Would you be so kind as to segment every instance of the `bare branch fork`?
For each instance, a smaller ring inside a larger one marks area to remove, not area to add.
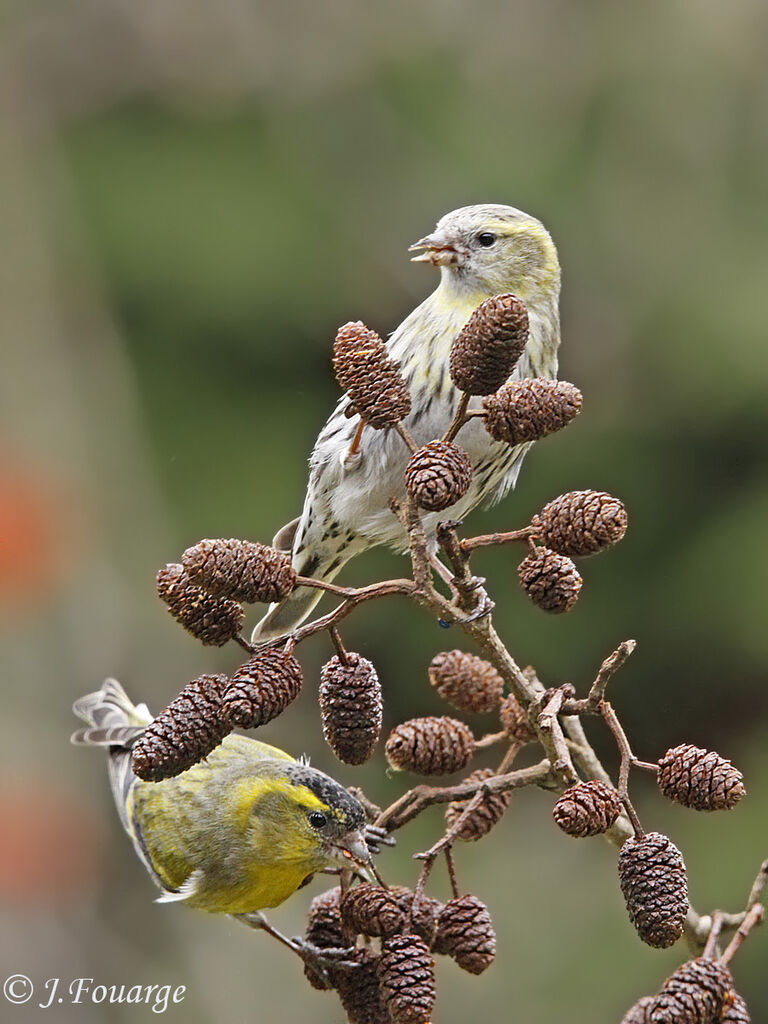
[[[301,668],[292,656],[296,644],[325,631],[336,654],[323,668],[319,697],[325,737],[341,761],[358,765],[371,756],[379,737],[382,714],[381,686],[373,665],[359,653],[346,650],[338,627],[359,605],[390,596],[406,597],[444,627],[452,627],[471,640],[483,658],[461,651],[441,651],[430,665],[430,678],[440,696],[463,712],[497,710],[502,730],[476,737],[466,723],[447,716],[413,719],[395,728],[386,743],[390,765],[433,776],[463,770],[475,753],[502,747],[495,769],[482,768],[455,785],[417,785],[382,809],[357,790],[368,821],[365,837],[372,852],[430,807],[448,804],[444,834],[416,857],[422,865],[407,908],[374,867],[356,859],[340,870],[340,888],[318,898],[338,902],[339,943],[356,936],[354,947],[334,950],[320,947],[328,932],[309,943],[313,911],[306,940],[286,940],[251,914],[247,923],[264,929],[304,957],[320,981],[337,988],[347,1010],[339,970],[374,966],[378,979],[366,995],[386,1000],[386,1019],[427,1021],[435,995],[430,951],[448,952],[467,970],[484,969],[493,957],[493,931],[486,907],[472,895],[461,896],[453,852],[458,840],[482,838],[502,818],[514,790],[531,785],[558,795],[552,814],[560,830],[579,839],[602,834],[619,849],[619,878],[633,925],[647,944],[664,948],[685,935],[691,950],[727,964],[764,915],[762,899],[768,879],[768,860],[761,866],[743,910],[702,915],[689,906],[683,857],[668,837],[644,830],[630,796],[631,769],[654,773],[662,795],[697,810],[728,810],[745,794],[741,773],[718,753],[681,743],[654,763],[637,757],[608,693],[610,683],[635,650],[635,640],[627,639],[605,658],[583,697],[569,681],[546,687],[532,668],[521,668],[495,629],[494,604],[471,563],[474,551],[493,546],[522,544],[519,579],[529,598],[547,612],[566,612],[578,598],[583,581],[574,560],[608,548],[624,536],[628,519],[622,502],[603,491],[572,491],[551,500],[521,529],[461,538],[459,521],[435,522],[432,512],[459,506],[472,484],[472,458],[455,440],[468,421],[480,418],[489,437],[515,450],[564,427],[580,410],[581,394],[571,383],[541,378],[518,380],[511,373],[528,340],[528,316],[522,301],[510,293],[485,300],[460,332],[451,351],[450,377],[461,393],[444,437],[420,446],[402,422],[412,408],[408,385],[380,338],[359,321],[344,325],[334,342],[334,369],[349,401],[348,413],[360,417],[344,465],[359,464],[364,430],[388,430],[399,436],[410,455],[403,479],[405,495],[388,503],[408,542],[410,575],[352,588],[295,573],[290,553],[247,541],[203,540],[158,574],[158,591],[177,621],[206,644],[238,643],[252,657],[218,690],[209,676],[193,681],[180,696],[185,716],[190,701],[210,716],[193,752],[172,703],[165,712],[170,735],[156,738],[163,772],[176,756],[204,758],[233,726],[256,727],[278,715],[300,692]],[[240,635],[245,603],[284,601],[296,586],[325,592],[337,601],[335,608],[258,647]],[[610,772],[601,762],[583,727],[590,717],[612,734],[619,756]],[[454,899],[441,906],[423,892],[439,858],[444,858]],[[539,763],[517,768],[517,752],[528,743],[541,752]],[[458,932],[463,940],[472,932],[474,964],[460,963]],[[392,971],[413,960],[417,966],[412,985]],[[142,756],[151,779],[156,768],[148,742]],[[363,871],[380,886],[350,887]],[[398,919],[393,930],[382,920],[386,903]],[[415,999],[421,984],[423,1004],[400,1006],[401,998]],[[377,900],[381,920],[363,920],[370,911]],[[470,395],[483,396],[482,409],[470,409]],[[417,915],[432,917],[434,929],[417,924]]]
[[[297,643],[324,630],[335,631],[337,624],[360,604],[386,596],[399,595],[415,601],[442,622],[454,625],[470,636],[529,715],[546,757],[536,765],[514,771],[503,771],[482,782],[467,782],[445,787],[419,785],[408,791],[374,818],[374,825],[390,833],[404,826],[429,807],[455,801],[467,802],[449,830],[428,850],[417,856],[424,861],[416,893],[421,894],[437,857],[450,852],[464,823],[489,794],[507,792],[528,784],[561,793],[580,778],[577,764],[583,777],[611,783],[611,779],[588,740],[580,718],[585,715],[601,718],[615,737],[620,757],[617,788],[626,812],[605,835],[618,848],[632,835],[641,836],[645,833],[627,791],[631,767],[656,772],[659,766],[636,758],[611,703],[604,698],[609,683],[637,648],[634,640],[624,641],[603,661],[585,698],[577,698],[570,684],[548,691],[533,673],[522,671],[492,625],[492,605],[483,588],[484,581],[472,573],[470,562],[474,549],[513,542],[529,542],[535,530],[530,526],[514,531],[460,540],[456,521],[440,523],[435,538],[451,568],[455,599],[449,602],[436,588],[430,551],[434,544],[428,538],[418,508],[409,497],[403,502],[392,500],[391,506],[408,536],[413,578],[387,581],[360,588],[346,588],[307,578],[299,578],[300,585],[315,586],[343,599],[330,613],[298,628],[291,638]],[[685,936],[695,950],[703,949],[710,935],[711,918],[689,910]],[[721,932],[734,931],[742,926],[747,911],[718,915]],[[458,408],[451,436],[473,415]],[[480,749],[502,740],[499,734],[490,734],[476,742]],[[455,884],[453,861],[449,868]]]

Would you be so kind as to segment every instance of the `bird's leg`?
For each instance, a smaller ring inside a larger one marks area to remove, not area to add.
[[[348,969],[358,966],[357,962],[349,959],[352,948],[339,948],[321,949],[300,936],[290,938],[284,935],[267,921],[266,917],[259,911],[229,915],[234,919],[255,930],[262,930],[295,953],[332,988],[328,971],[334,968]]]

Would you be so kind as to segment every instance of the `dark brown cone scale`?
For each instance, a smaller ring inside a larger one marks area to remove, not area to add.
[[[206,757],[233,728],[223,707],[223,692],[227,682],[226,675],[203,675],[186,685],[182,691],[147,727],[133,746],[130,764],[135,775],[144,780],[155,782],[178,775]]]
[[[360,948],[354,950],[347,959],[358,962],[359,966],[347,970],[340,968],[333,970],[333,980],[348,1020],[348,1024],[391,1024],[392,1019],[382,999],[380,988],[378,967],[380,958],[371,948]]]
[[[182,557],[182,563],[190,580],[215,596],[247,603],[280,601],[294,590],[297,575],[291,564],[291,554],[258,543],[235,539],[204,539],[186,550]]]
[[[437,931],[434,943],[435,952],[450,955],[462,969],[474,974],[480,974],[493,962],[496,952],[496,937],[491,918],[487,908],[483,902],[471,895],[466,895],[449,900],[445,905],[439,917]]]
[[[514,445],[536,440],[562,429],[570,423],[580,411],[582,406],[582,395],[578,388],[565,381],[556,381],[543,378],[530,378],[518,381],[509,381],[501,386],[498,391],[484,399],[483,406],[486,413],[484,423],[487,431],[494,439]]]
[[[244,615],[242,607],[232,600],[215,597],[191,582],[181,564],[168,564],[157,573],[157,592],[175,619],[189,632],[196,637],[205,645],[221,646],[239,634],[242,626]]]
[[[553,816],[558,827],[571,836],[580,838],[597,835],[606,832],[614,823],[622,810],[622,804],[618,792],[611,786],[597,780],[592,780],[585,782],[578,782],[563,793],[553,807]]]
[[[378,974],[382,1000],[395,1024],[426,1024],[430,1019],[436,995],[433,958],[425,942],[417,934],[393,935],[382,942],[382,952],[378,965]]]
[[[371,883],[362,883],[347,890],[341,901],[341,914],[344,925],[353,935],[361,934],[371,937],[389,936],[400,930],[404,919],[403,911],[397,899],[387,888]]]
[[[411,399],[407,384],[403,378],[399,364],[388,356],[385,344],[377,334],[360,321],[345,324],[338,330],[334,344],[333,366],[336,377],[342,389],[348,393],[352,405],[366,423],[377,429],[390,428],[409,414],[411,406]]]
[[[717,961],[699,957],[684,964],[669,977],[654,1002],[649,1017],[651,1024],[717,1024],[726,997],[732,988],[733,980],[727,967]]]
[[[355,765],[364,763],[372,755],[379,738],[382,721],[382,694],[379,680],[373,664],[356,652],[346,652],[344,664],[336,655],[322,667],[319,691],[319,700],[324,738],[341,762]]]
[[[490,395],[501,387],[510,375],[523,352],[529,336],[528,312],[522,300],[511,294],[502,294],[487,299],[475,310],[453,344],[451,351],[449,367],[451,378],[458,389],[472,395]]]
[[[657,779],[660,790],[666,797],[687,807],[705,811],[732,809],[746,793],[742,774],[731,762],[717,753],[687,744],[683,744],[668,750],[660,761]]]
[[[550,501],[532,521],[536,534],[545,545],[563,555],[574,557],[585,557],[601,551],[619,542],[625,535],[628,522],[626,510],[621,501],[607,493],[591,490],[567,492]]]
[[[621,1024],[650,1024],[650,1012],[652,1007],[655,1002],[655,997],[651,996],[647,996],[641,998],[625,1015],[622,1019]]]
[[[392,730],[386,744],[385,755],[392,768],[408,770],[423,775],[442,775],[459,771],[467,765],[474,752],[474,738],[470,729],[463,722],[446,716],[438,717],[433,716],[408,720]]]
[[[403,914],[404,926],[406,930],[420,936],[430,947],[433,941],[442,904],[434,898],[421,894],[418,903],[414,906],[415,893],[410,889],[404,886],[392,886],[389,891],[397,901]]]
[[[721,1014],[718,1020],[718,1024],[751,1024],[751,1017],[745,1001],[737,992],[731,991],[726,996]]]
[[[545,611],[558,614],[568,611],[578,599],[583,581],[571,559],[546,548],[538,548],[535,553],[528,555],[519,565],[518,574],[521,585],[528,596],[538,607]]]
[[[512,796],[511,791],[487,793],[482,801],[468,816],[460,828],[457,838],[464,841],[472,841],[482,838],[498,823],[509,806]],[[445,820],[448,828],[452,828],[469,803],[471,798],[449,802],[445,812]],[[465,782],[478,782],[495,777],[494,769],[485,768],[476,771],[469,775]]]
[[[345,938],[340,912],[340,902],[341,890],[338,886],[324,892],[313,898],[309,909],[306,936],[307,941],[319,949],[346,948],[349,944]],[[304,972],[311,985],[318,990],[328,990],[329,984],[305,963]]]
[[[281,649],[271,648],[262,648],[232,675],[224,695],[224,700],[233,724],[245,728],[254,728],[265,724],[281,714],[298,695],[302,686],[302,673],[300,665],[293,655]]]
[[[500,707],[500,721],[502,726],[507,732],[511,740],[521,746],[537,740],[537,735],[530,722],[524,709],[513,693],[504,698]]]
[[[418,449],[411,457],[404,472],[407,491],[419,507],[428,511],[441,511],[458,501],[468,491],[472,478],[472,465],[469,455],[465,450],[450,442],[435,440]]]
[[[689,908],[685,867],[681,853],[668,838],[660,833],[650,832],[639,838],[630,838],[622,846],[619,857],[619,872],[620,884],[631,920],[642,940],[653,947],[664,948],[672,945],[682,934],[686,915]]]
[[[504,683],[498,672],[490,663],[475,655],[458,650],[439,653],[433,658],[428,670],[430,682],[443,699],[459,710],[474,713],[488,713],[498,709],[503,696]]]

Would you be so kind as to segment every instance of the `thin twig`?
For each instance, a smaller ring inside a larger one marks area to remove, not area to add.
[[[597,710],[605,697],[605,691],[608,683],[614,674],[619,670],[632,654],[636,648],[636,640],[630,639],[621,643],[616,650],[603,661],[586,699],[587,710]]]
[[[569,685],[558,689],[552,693],[542,710],[538,712],[536,725],[542,744],[549,755],[553,770],[564,785],[568,786],[575,782],[578,777],[574,768],[558,715],[565,699],[574,691]]]
[[[511,742],[496,772],[497,775],[508,773],[520,749],[520,745],[515,742]]]
[[[488,793],[487,786],[483,783],[480,788],[470,800],[448,830],[444,834],[429,850],[414,855],[414,859],[423,859],[424,863],[416,888],[416,892],[420,897],[436,859],[442,851],[448,854],[453,844],[457,839],[465,823],[472,813],[487,799]]]
[[[727,965],[731,960],[745,940],[754,926],[763,922],[765,914],[765,907],[760,903],[754,903],[747,912],[741,924],[738,928],[730,943],[722,955],[720,959],[722,963]]]
[[[256,651],[256,647],[249,642],[245,638],[242,634],[238,634],[232,638],[233,640],[250,654],[252,654]]]
[[[362,436],[365,426],[365,422],[361,417],[354,437],[347,454],[350,455],[354,455],[358,454]]]
[[[395,425],[395,429],[402,439],[412,454],[418,449],[418,446],[408,430],[400,420]]]
[[[321,617],[296,629],[292,635],[294,643],[299,643],[307,638],[336,624],[360,604],[370,600],[397,594],[412,597],[417,589],[412,580],[401,580],[392,580],[357,589],[352,589],[345,591],[346,599],[332,611]],[[281,643],[282,639],[270,644]]]
[[[762,901],[762,896],[768,883],[768,860],[765,860],[762,864],[754,881],[747,901],[746,909],[748,910],[757,903]]]
[[[719,911],[714,911],[712,915],[712,922],[709,934],[704,948],[701,954],[703,958],[710,959],[714,959],[723,923],[723,914]]]
[[[336,625],[331,625],[328,630],[333,644],[340,662],[344,666],[348,665],[347,653],[342,641]]]
[[[641,838],[645,833],[636,811],[629,798],[628,789],[628,782],[629,770],[634,758],[628,739],[610,703],[602,700],[600,707],[600,711],[604,720],[615,737],[621,758],[617,790],[634,829],[636,838]]]
[[[466,392],[462,392],[452,421],[442,439],[445,442],[452,442],[466,421],[466,415],[470,397]]]
[[[462,551],[468,553],[480,547],[499,545],[516,542],[526,542],[530,536],[533,528],[529,526],[519,530],[504,532],[499,532],[467,538],[460,542]]]
[[[472,797],[484,786],[491,793],[500,793],[530,785],[539,785],[549,789],[555,781],[549,760],[545,759],[534,765],[511,772],[493,776],[483,781],[466,781],[450,787],[434,787],[423,785],[415,787],[403,795],[379,815],[373,824],[390,832],[400,828],[430,806],[447,802],[465,800]]]
[[[445,859],[452,891],[454,898],[458,898],[460,894],[456,878],[455,865],[451,848],[446,848],[444,852]]]
[[[487,749],[500,743],[509,737],[505,729],[501,731],[496,733],[490,733],[485,735],[480,739],[475,741],[474,747],[475,751]]]

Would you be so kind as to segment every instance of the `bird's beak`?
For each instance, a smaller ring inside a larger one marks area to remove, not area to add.
[[[411,262],[425,262],[437,266],[457,265],[463,262],[465,254],[457,247],[438,234],[434,234],[425,237],[409,247],[409,252],[419,252],[419,255],[413,256]]]
[[[371,855],[362,830],[355,830],[349,832],[339,840],[337,848],[339,853],[339,859],[350,864],[356,868],[360,874],[368,876],[370,880],[374,880],[370,869],[371,861]]]

